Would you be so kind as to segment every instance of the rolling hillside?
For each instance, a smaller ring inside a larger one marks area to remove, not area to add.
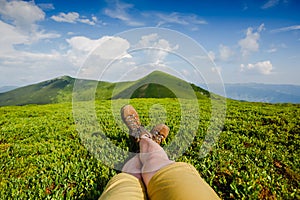
[[[1,93],[0,96],[0,104],[1,106],[8,105],[15,105],[36,104],[46,104],[56,102],[57,97],[60,91],[72,91],[71,87],[73,86],[74,80],[73,78],[66,76],[62,76],[64,77],[61,77],[46,81],[39,83],[18,88],[14,90],[9,91],[5,93]]]
[[[155,71],[140,79],[135,81],[115,83],[105,82],[101,81],[97,82],[96,99],[102,99],[135,98],[170,98],[174,97],[185,98],[193,98],[194,93],[190,91],[194,90],[197,98],[205,98],[209,96],[209,92],[201,88],[170,75],[159,71]],[[0,106],[15,105],[38,104],[45,104],[65,102],[70,102],[72,98],[73,87],[76,79],[68,76],[64,76],[24,87],[0,94]],[[75,83],[80,83],[80,96],[82,96],[82,100],[85,100],[85,94],[90,94],[94,88],[95,81],[91,80],[84,80],[80,79]]]

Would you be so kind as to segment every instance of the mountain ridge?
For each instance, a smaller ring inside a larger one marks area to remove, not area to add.
[[[85,98],[94,92],[95,98],[99,100],[125,98],[173,98],[177,97],[182,98],[193,98],[193,94],[198,98],[209,98],[209,92],[201,88],[166,73],[159,71],[154,71],[144,77],[134,81],[120,82],[116,83],[110,82],[82,79],[78,79],[68,76],[63,76],[22,87],[0,94],[0,106],[36,104],[47,104],[65,102],[71,102],[74,94],[73,88],[75,83],[80,84],[80,88],[75,92],[79,93],[80,99],[78,100],[88,100]],[[95,84],[97,84],[96,92],[91,90],[95,87]]]
[[[75,81],[83,84],[80,93],[82,100],[87,100],[85,98],[87,93],[95,92],[95,97],[100,100],[108,99],[129,98],[172,98],[176,97],[183,98],[192,98],[194,97],[191,92],[184,92],[187,88],[191,88],[195,91],[196,97],[200,99],[210,97],[210,93],[204,85],[197,86],[196,84],[189,83],[169,74],[159,71],[154,71],[136,81],[114,82],[110,82],[82,79],[78,79],[68,76],[61,76],[56,78],[25,86],[13,89],[12,90],[0,93],[0,106],[13,105],[40,104],[44,104],[64,102],[71,102],[72,100],[73,89]],[[280,84],[243,83],[225,83],[226,98],[242,101],[255,102],[278,103],[300,103],[300,86],[296,85]],[[90,91],[89,88],[94,87],[95,84],[99,84],[96,91]],[[176,94],[173,93],[177,90]]]

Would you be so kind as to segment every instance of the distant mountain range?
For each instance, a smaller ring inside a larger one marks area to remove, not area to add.
[[[114,83],[92,80],[76,79],[68,76],[64,76],[19,88],[0,94],[0,106],[13,105],[40,104],[46,104],[64,102],[72,102],[72,95],[78,96],[77,100],[87,100],[90,98],[90,94],[95,94],[95,98],[100,100],[105,99],[134,98],[171,98],[175,97],[184,98],[195,98],[195,93],[197,98],[207,98],[210,96],[209,92],[193,84],[188,83],[178,78],[159,71],[155,71],[142,78],[135,81],[133,81]],[[75,92],[73,91],[75,80],[77,86]],[[95,92],[95,86],[96,84],[96,90]]]
[[[225,88],[227,97],[228,98],[239,100],[255,102],[281,103],[300,103],[300,86],[294,85],[284,85],[268,84],[248,83],[246,84],[225,84]]]
[[[155,71],[136,81],[131,81],[115,83],[91,80],[77,79],[68,76],[64,76],[42,82],[39,83],[17,88],[12,87],[0,88],[0,106],[13,105],[40,104],[46,104],[72,101],[72,95],[76,95],[81,98],[80,100],[87,100],[89,94],[95,94],[95,98],[100,100],[105,99],[132,98],[171,98],[175,97],[184,98],[194,98],[193,94],[190,92],[191,88],[195,91],[197,98],[207,98],[211,95],[207,90],[203,89],[206,86],[200,87],[165,73],[159,71]],[[243,101],[277,103],[300,103],[300,86],[292,85],[277,85],[250,83],[248,84],[225,84],[226,96],[228,98]],[[80,87],[75,93],[73,90],[75,81]],[[95,89],[96,84],[96,91],[91,91]]]

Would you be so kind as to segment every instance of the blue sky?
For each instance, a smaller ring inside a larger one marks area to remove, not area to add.
[[[0,70],[0,86],[13,85],[21,86],[45,80],[63,75],[75,76],[92,49],[108,39],[118,44],[116,48],[126,52],[132,44],[115,36],[120,33],[137,28],[150,27],[164,28],[174,30],[186,35],[203,47],[215,64],[215,69],[221,76],[225,83],[246,83],[251,82],[281,84],[300,84],[299,76],[300,72],[300,2],[296,0],[259,0],[221,1],[205,0],[193,1],[147,0],[121,1],[111,0],[103,1],[99,0],[85,1],[74,0],[70,1],[53,0],[19,1],[0,0]],[[166,37],[162,47],[169,50],[176,49],[176,43],[169,43]]]

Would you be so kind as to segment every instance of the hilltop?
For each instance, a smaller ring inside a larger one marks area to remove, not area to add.
[[[69,76],[63,76],[49,80],[34,84],[22,87],[0,94],[0,106],[15,105],[38,104],[47,104],[65,102],[72,102],[72,94],[75,81],[80,84],[81,89],[79,91],[84,100],[85,94],[91,93],[94,88],[94,85],[97,84],[97,90],[96,88],[95,98],[103,100],[125,98],[173,98],[177,97],[182,98],[192,98],[195,93],[198,98],[205,98],[209,97],[209,92],[195,85],[163,72],[159,71],[155,71],[142,78],[134,81],[121,82],[115,83],[100,81],[80,79],[76,79]],[[194,94],[190,93],[192,88],[195,92]]]

